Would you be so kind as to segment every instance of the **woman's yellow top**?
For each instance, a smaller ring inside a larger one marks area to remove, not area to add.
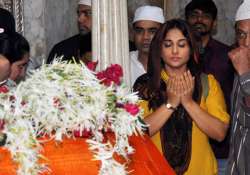
[[[217,169],[217,162],[211,147],[209,143],[209,137],[199,129],[195,122],[193,122],[192,129],[192,139],[191,158],[190,163],[188,169],[185,173],[185,175],[216,175],[218,170]],[[200,107],[205,110],[210,114],[222,121],[228,124],[229,122],[229,116],[226,110],[226,106],[223,93],[221,89],[219,84],[213,76],[209,74],[208,77],[208,81],[209,89],[207,98],[203,97],[201,99]],[[160,136],[159,132],[152,136],[151,138],[154,143],[162,154],[162,150]],[[148,116],[152,111],[149,111],[148,106],[148,101],[143,100],[140,104],[144,111],[144,117]]]

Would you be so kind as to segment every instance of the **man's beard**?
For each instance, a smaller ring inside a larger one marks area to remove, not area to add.
[[[204,36],[210,34],[211,32],[207,27],[205,24],[201,23],[195,23],[193,26],[193,28],[194,32],[201,36]]]
[[[146,55],[150,54],[149,53],[149,47],[148,49],[144,48],[139,50],[138,50],[141,54]]]
[[[83,27],[79,29],[80,35],[85,35],[89,33],[90,31],[88,28],[84,27]]]

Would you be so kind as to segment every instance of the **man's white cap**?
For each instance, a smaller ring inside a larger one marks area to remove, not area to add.
[[[244,0],[243,2],[239,7],[236,14],[235,21],[245,20],[246,19],[250,19],[250,0]]]
[[[154,21],[160,23],[164,23],[165,19],[164,20],[163,10],[159,7],[154,6],[150,6],[146,5],[148,6],[142,6],[136,9],[134,16],[133,23],[138,22],[136,21],[147,20]]]
[[[84,5],[91,6],[91,0],[79,0],[78,4],[80,5]]]

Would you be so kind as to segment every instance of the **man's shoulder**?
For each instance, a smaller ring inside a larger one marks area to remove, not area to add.
[[[54,59],[55,56],[63,56],[67,58],[67,59],[69,58],[76,57],[77,51],[79,46],[80,34],[77,34],[58,43],[54,45],[49,54],[47,61],[47,63],[51,63]]]
[[[227,51],[231,50],[231,47],[228,45],[220,41],[215,39],[211,39],[210,44],[209,42],[210,47],[211,47],[217,50],[229,52]]]
[[[137,51],[133,51],[129,52],[130,63],[132,67],[136,67],[137,70],[139,64],[140,66],[141,64],[138,59],[138,53],[139,55],[138,49]]]
[[[138,56],[138,50],[134,51],[130,51],[129,54],[130,58],[137,58]]]
[[[80,35],[81,34],[77,34],[77,35],[72,36],[62,41],[61,41],[54,46],[55,47],[59,47],[67,45],[71,45],[77,43],[79,41]]]

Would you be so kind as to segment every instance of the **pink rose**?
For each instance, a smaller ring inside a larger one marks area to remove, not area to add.
[[[120,85],[121,81],[121,78],[123,75],[122,69],[120,65],[116,64],[109,66],[105,71],[98,72],[97,75],[96,75],[99,80],[103,80],[101,81],[104,85],[109,86],[110,86],[113,81],[116,85]]]
[[[0,86],[0,93],[5,93],[9,92],[9,90],[7,86],[3,85],[4,86]]]
[[[112,80],[105,78],[107,79],[105,79],[101,82],[106,86],[110,86],[112,82]]]
[[[89,69],[93,71],[95,71],[96,67],[98,63],[98,61],[94,62],[92,61],[88,61],[90,62],[86,62],[88,63],[86,64],[88,68]]]
[[[0,131],[4,129],[5,121],[4,120],[0,120]]]
[[[59,98],[55,97],[53,99],[53,103],[54,107],[58,108],[60,110],[64,110],[64,107],[62,107],[62,104]]]
[[[105,75],[103,71],[99,72],[96,74],[97,79],[101,80],[105,79]]]
[[[127,112],[131,114],[131,115],[135,115],[139,112],[139,108],[138,105],[129,103],[128,103],[123,106]]]
[[[121,78],[123,76],[123,72],[121,66],[117,64],[113,64],[115,65],[112,65],[106,69],[106,73],[108,78],[114,79],[117,78]]]
[[[27,104],[25,101],[22,101],[21,104],[23,106]]]
[[[112,65],[106,69],[105,74],[107,79],[109,79],[115,83],[116,85],[120,85],[121,81],[120,83],[120,80],[123,74],[121,66],[117,65],[119,64],[116,64]]]
[[[79,137],[88,138],[92,136],[92,132],[89,130],[84,129],[81,134],[79,130],[75,130],[74,132],[74,136],[77,137]]]
[[[117,76],[122,77],[123,75],[123,71],[121,66],[117,64],[115,64],[111,66],[114,71],[114,74]]]

